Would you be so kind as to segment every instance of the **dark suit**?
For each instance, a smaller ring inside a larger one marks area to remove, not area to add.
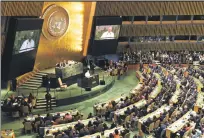
[[[46,103],[46,109],[48,112],[48,104],[50,107],[50,111],[52,109],[51,100],[52,97],[51,97],[50,93],[48,93],[45,95]]]
[[[41,117],[37,117],[36,119],[35,117],[35,122],[41,121],[42,118]]]
[[[52,121],[53,119],[53,117],[51,116],[46,117],[44,119],[45,121],[49,120]]]

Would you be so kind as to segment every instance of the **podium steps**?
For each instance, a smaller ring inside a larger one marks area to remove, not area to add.
[[[40,87],[41,87],[42,83],[42,77],[43,75],[47,75],[48,74],[43,72],[39,72],[37,73],[30,79],[23,84],[18,87],[19,89],[23,89],[36,90]]]
[[[34,109],[46,109],[46,103],[47,105],[46,100],[47,99],[42,98],[38,98],[40,99],[37,99],[36,104],[36,108]],[[57,102],[55,97],[52,97],[51,102],[52,108],[55,107],[57,107]],[[49,105],[48,106],[49,108]]]

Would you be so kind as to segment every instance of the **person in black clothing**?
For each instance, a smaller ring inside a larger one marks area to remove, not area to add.
[[[50,120],[51,122],[53,119],[53,118],[48,112],[47,115],[44,119],[44,121]]]
[[[58,131],[53,133],[53,134],[55,137],[60,134],[61,134],[61,131],[59,129]]]
[[[30,93],[28,98],[28,102],[31,103],[34,98],[35,97],[31,94],[33,93]]]
[[[96,117],[96,119],[93,123],[94,125],[98,127],[98,126],[100,123],[98,117]]]
[[[114,136],[111,132],[109,135],[109,138],[114,138]]]
[[[88,127],[94,126],[93,125],[91,121],[90,120],[88,123]]]
[[[17,79],[16,78],[12,80],[12,90],[15,92],[16,91]]]
[[[81,130],[84,126],[83,122],[82,124],[81,121],[77,121],[79,122],[74,126],[76,130],[80,131],[80,128]]]
[[[93,117],[92,113],[89,113],[87,120],[88,119],[89,119]]]
[[[47,77],[47,92],[51,91],[50,90],[50,85],[51,81],[50,83],[50,79],[51,78]]]
[[[144,62],[140,61],[140,71],[142,71],[143,67],[143,63]]]
[[[60,118],[60,116],[61,118],[60,113],[56,113],[58,114],[54,116],[53,117],[54,122],[55,120]]]
[[[37,122],[42,120],[41,116],[40,115],[39,113],[37,118],[36,116],[34,123],[35,122]]]
[[[104,131],[109,129],[106,123],[104,123],[103,126]]]
[[[111,125],[110,129],[112,129],[116,127],[116,123],[115,125],[114,121]]]
[[[121,131],[121,136],[124,137],[125,137],[126,134],[129,133],[129,130],[127,129]]]
[[[48,90],[46,96],[45,94],[46,104],[46,111],[48,111],[48,106],[50,106],[50,110],[52,110],[51,99],[51,95]]]
[[[90,69],[92,72],[93,75],[95,72],[95,66],[93,62],[94,61],[90,61]]]

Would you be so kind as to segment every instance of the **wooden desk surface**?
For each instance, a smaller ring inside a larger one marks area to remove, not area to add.
[[[1,131],[1,137],[4,138],[15,138],[15,134],[14,131],[9,131],[8,133],[5,131]]]
[[[170,138],[171,133],[176,133],[177,131],[182,129],[184,125],[186,125],[188,122],[189,117],[190,119],[190,115],[195,113],[195,112],[191,110],[192,111],[189,111],[178,120],[176,121],[172,124],[167,127],[166,134],[167,137]]]

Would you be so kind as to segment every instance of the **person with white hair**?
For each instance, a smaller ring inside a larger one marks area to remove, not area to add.
[[[35,43],[33,39],[34,32],[30,32],[30,34],[26,40],[25,40],[21,46],[20,51],[19,49],[19,53],[25,52],[28,51],[33,50],[35,46]]]
[[[86,79],[87,78],[91,78],[91,75],[88,69],[86,73],[85,74]]]
[[[114,39],[114,33],[112,31],[112,26],[109,26],[108,29],[108,31],[104,32],[101,37],[101,39]]]

